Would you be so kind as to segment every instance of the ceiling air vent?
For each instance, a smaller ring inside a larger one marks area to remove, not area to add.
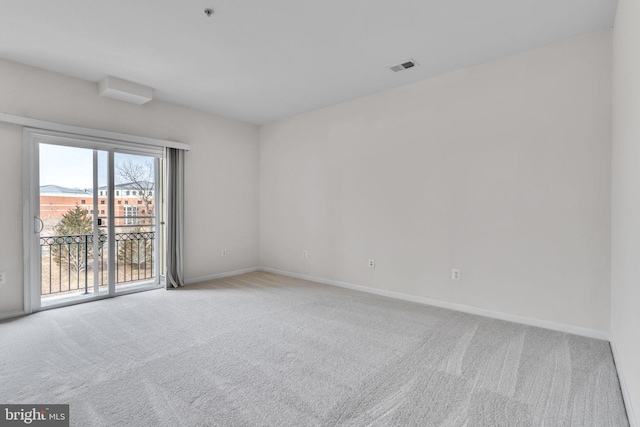
[[[391,70],[395,72],[401,71],[415,66],[418,65],[415,61],[411,59],[401,64],[390,67]]]

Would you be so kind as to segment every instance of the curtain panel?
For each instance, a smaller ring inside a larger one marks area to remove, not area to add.
[[[165,156],[167,165],[167,177],[166,206],[167,210],[166,225],[166,234],[167,238],[166,251],[166,288],[175,288],[184,286],[184,274],[183,270],[184,252],[184,159],[185,151],[180,149],[170,148],[166,148]]]

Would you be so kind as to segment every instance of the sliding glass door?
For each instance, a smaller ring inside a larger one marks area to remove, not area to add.
[[[114,155],[115,175],[115,183],[113,200],[114,204],[115,250],[115,272],[116,292],[122,292],[140,287],[151,282],[157,282],[159,265],[158,260],[159,249],[157,227],[157,199],[156,194],[158,178],[158,161],[155,157],[122,153],[118,152]]]
[[[108,244],[109,222],[104,213],[109,211],[109,199],[96,198],[99,186],[106,186],[107,180],[108,152],[77,147],[38,143],[39,162],[38,213],[34,221],[39,228],[40,255],[35,261],[40,263],[41,278],[40,283],[41,305],[45,306],[65,301],[85,299],[96,295],[108,293]]]
[[[25,151],[29,155],[32,168],[28,198],[31,202],[25,229],[28,249],[31,311],[112,296],[117,294],[159,287],[160,247],[157,228],[159,208],[157,193],[159,186],[160,154],[119,146],[108,141],[80,138],[52,133],[42,134],[33,133]]]

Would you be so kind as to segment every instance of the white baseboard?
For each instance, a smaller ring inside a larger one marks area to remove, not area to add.
[[[622,394],[630,426],[631,427],[640,427],[636,421],[636,420],[632,406],[630,397],[626,383],[622,363],[619,356],[613,336],[610,336],[610,344],[616,369]]]
[[[0,320],[4,320],[7,319],[21,316],[25,315],[25,311],[23,310],[18,310],[16,311],[7,312],[3,313],[0,313]]]
[[[315,282],[369,293],[401,300],[440,307],[477,315],[503,320],[526,325],[539,327],[586,337],[608,341],[610,340],[610,334],[604,331],[565,324],[523,316],[512,314],[493,311],[472,306],[424,297],[410,295],[398,292],[374,288],[321,278],[291,272],[272,268],[260,267],[259,270]]]
[[[259,271],[260,269],[258,266],[249,268],[220,273],[218,273],[206,276],[200,277],[195,278],[185,279],[185,284],[187,285],[207,281],[221,278],[234,276],[252,272]]]

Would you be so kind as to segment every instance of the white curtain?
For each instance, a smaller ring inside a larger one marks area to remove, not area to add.
[[[166,288],[175,288],[184,286],[183,261],[184,253],[184,242],[183,242],[184,230],[184,150],[170,148],[166,148],[167,180],[167,192],[166,202],[167,210],[166,227],[167,237],[166,284]]]

